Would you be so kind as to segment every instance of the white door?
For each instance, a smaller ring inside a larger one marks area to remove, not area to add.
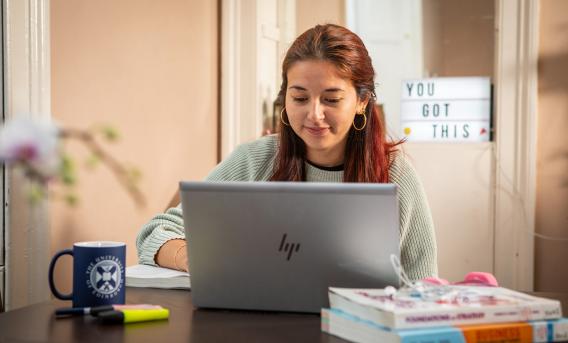
[[[222,96],[221,115],[222,119],[221,158],[226,157],[238,144],[258,138],[263,134],[273,121],[273,103],[278,93],[281,80],[281,63],[288,46],[295,36],[295,0],[223,0],[222,5]]]
[[[423,69],[421,27],[421,1],[413,0],[352,0],[347,2],[347,26],[362,38],[372,60],[376,76],[376,91],[378,100],[384,107],[389,134],[397,134],[400,130],[399,120],[400,104],[400,88],[393,85],[401,85],[401,80],[421,77]]]

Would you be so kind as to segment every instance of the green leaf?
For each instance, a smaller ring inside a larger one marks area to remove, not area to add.
[[[65,193],[64,199],[67,204],[72,207],[75,207],[78,203],[79,200],[77,196],[73,193],[67,193],[66,195]]]
[[[67,155],[63,155],[61,164],[60,169],[60,177],[63,184],[70,186],[75,184],[76,182],[76,175],[74,163],[72,159]]]
[[[102,132],[105,139],[110,142],[114,142],[118,140],[120,136],[119,132],[113,127],[109,125],[106,125],[101,128],[101,132]]]

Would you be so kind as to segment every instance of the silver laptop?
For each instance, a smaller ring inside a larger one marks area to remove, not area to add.
[[[391,253],[399,257],[399,217],[396,186],[392,184],[259,182],[181,182],[180,187],[188,251],[193,303],[196,307],[234,309],[302,312],[320,312],[321,308],[328,306],[328,287],[350,287],[357,288],[398,286],[398,278],[390,262]]]

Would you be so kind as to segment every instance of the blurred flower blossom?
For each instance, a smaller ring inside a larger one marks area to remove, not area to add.
[[[115,129],[109,126],[104,126],[93,130],[63,129],[59,128],[51,122],[17,118],[7,121],[0,130],[0,161],[6,165],[22,169],[25,175],[31,182],[29,193],[31,201],[36,201],[44,197],[47,183],[52,180],[61,182],[63,186],[67,188],[64,198],[68,204],[73,205],[77,203],[78,197],[70,190],[76,183],[76,169],[73,160],[65,154],[60,144],[60,139],[75,139],[83,143],[91,153],[87,164],[91,169],[100,164],[107,166],[138,205],[144,205],[145,201],[144,197],[137,185],[140,172],[134,168],[127,168],[123,163],[109,155],[95,137],[98,132],[109,144],[117,141],[119,134]]]
[[[42,181],[46,181],[58,174],[61,159],[58,150],[58,136],[59,130],[53,123],[49,122],[32,121],[31,119],[15,119],[7,122],[0,131],[0,159],[3,163],[21,165],[27,168],[28,176],[38,178]]]

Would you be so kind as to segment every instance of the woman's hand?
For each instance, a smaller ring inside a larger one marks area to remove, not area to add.
[[[155,258],[155,262],[162,267],[179,270],[183,271],[188,272],[188,264],[187,247],[187,243],[185,239],[174,239],[166,242],[158,251]]]

